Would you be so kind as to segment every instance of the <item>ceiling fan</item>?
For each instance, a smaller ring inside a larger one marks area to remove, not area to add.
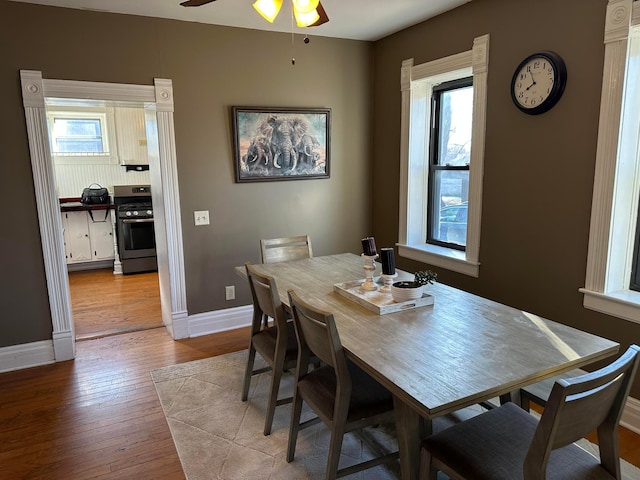
[[[318,26],[330,21],[319,0],[292,0],[294,16],[298,27],[303,27]],[[275,20],[281,8],[283,0],[256,0],[253,6],[261,16],[271,23]],[[186,7],[195,7],[210,3],[217,0],[185,0],[179,4]]]

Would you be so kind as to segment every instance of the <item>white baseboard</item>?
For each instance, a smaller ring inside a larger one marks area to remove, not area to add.
[[[41,341],[0,348],[0,372],[4,372],[28,368],[41,365],[50,364],[55,362],[54,349],[52,340]]]
[[[229,330],[249,326],[251,322],[254,308],[250,305],[208,312],[188,316],[188,324],[189,337],[195,337]]]
[[[638,434],[640,434],[640,400],[630,397],[627,400],[625,408],[620,423],[621,425]]]

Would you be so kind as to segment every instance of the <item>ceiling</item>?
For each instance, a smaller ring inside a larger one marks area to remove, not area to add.
[[[80,9],[182,20],[187,21],[290,33],[292,29],[297,33],[303,32],[312,35],[360,40],[374,41],[457,7],[472,0],[321,0],[330,20],[327,24],[307,29],[301,29],[292,25],[290,2],[284,2],[282,9],[275,22],[271,24],[265,20],[252,8],[253,0],[220,0],[198,7],[183,7],[179,5],[181,0],[11,0],[21,2]]]

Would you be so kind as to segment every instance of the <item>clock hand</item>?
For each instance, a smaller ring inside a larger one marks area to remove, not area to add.
[[[531,78],[532,82],[533,83],[526,88],[527,91],[532,87],[535,85],[536,85],[536,83],[534,79],[533,74],[530,72],[529,71]]]

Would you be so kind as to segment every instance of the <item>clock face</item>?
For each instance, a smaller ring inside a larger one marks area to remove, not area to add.
[[[528,57],[519,65],[514,74],[512,81],[511,92],[512,98],[517,107],[525,113],[534,114],[542,113],[550,109],[559,99],[563,92],[566,81],[566,68],[561,58],[551,52],[542,52]]]

